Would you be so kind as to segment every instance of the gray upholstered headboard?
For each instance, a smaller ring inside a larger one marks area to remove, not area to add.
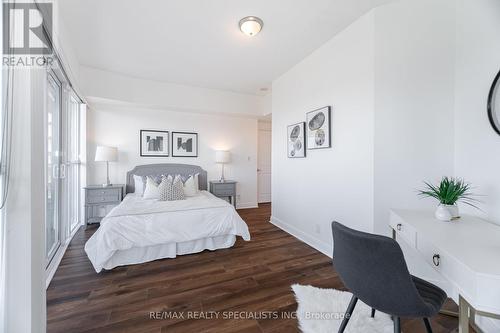
[[[200,167],[195,165],[179,164],[172,164],[167,163],[163,164],[153,164],[141,165],[137,166],[133,169],[127,172],[126,185],[126,193],[133,193],[135,189],[133,175],[143,176],[154,175],[175,175],[179,174],[183,176],[187,176],[198,173],[199,187],[200,190],[207,190],[207,172]]]

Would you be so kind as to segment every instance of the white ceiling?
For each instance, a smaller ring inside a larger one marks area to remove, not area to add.
[[[261,95],[260,88],[270,88],[271,82],[359,17],[374,7],[391,0],[170,0],[64,0],[60,2],[62,17],[76,52],[80,64],[140,78]],[[260,34],[251,38],[239,32],[238,23],[241,18],[253,14],[264,20],[264,27]]]

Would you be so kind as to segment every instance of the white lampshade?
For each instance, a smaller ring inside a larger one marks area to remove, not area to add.
[[[215,159],[216,163],[229,163],[231,159],[231,155],[229,151],[217,150],[219,151],[216,151]]]
[[[105,162],[117,161],[117,159],[118,151],[116,147],[98,146],[97,145],[95,157],[95,161],[107,161]]]

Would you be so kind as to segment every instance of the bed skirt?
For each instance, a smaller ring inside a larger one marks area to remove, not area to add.
[[[176,243],[163,244],[147,247],[133,248],[125,250],[118,250],[113,255],[103,266],[103,268],[109,270],[119,266],[144,263],[150,261],[168,258],[174,258],[178,255],[192,254],[201,252],[205,250],[214,250],[228,248],[232,247],[236,240],[236,235],[223,235],[221,236],[205,238],[192,241]]]

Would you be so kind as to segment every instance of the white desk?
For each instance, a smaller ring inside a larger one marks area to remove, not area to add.
[[[451,222],[443,222],[436,220],[432,212],[428,212],[404,210],[391,210],[390,225],[394,238],[405,243],[405,247],[410,249],[419,256],[440,276],[449,283],[449,288],[444,288],[448,293],[459,305],[459,333],[468,333],[468,323],[475,327],[475,314],[500,319],[500,226],[493,224],[472,216],[463,216],[459,219]]]

